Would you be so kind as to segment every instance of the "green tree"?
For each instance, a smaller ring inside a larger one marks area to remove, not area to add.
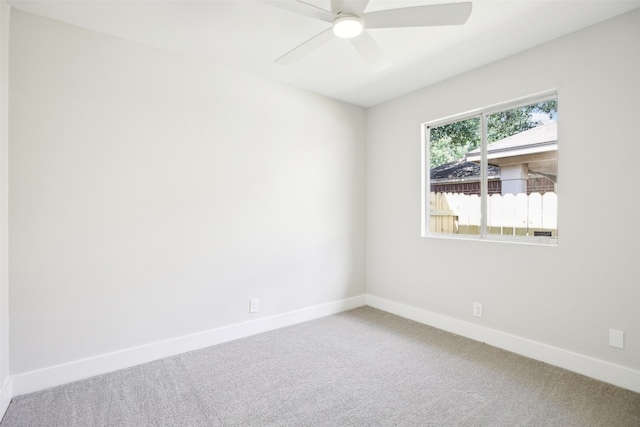
[[[480,143],[480,117],[474,117],[472,118],[455,122],[430,129],[430,141],[432,145],[434,144],[438,145],[443,144],[446,140],[450,144],[459,147],[466,147],[471,150],[478,147]]]
[[[460,159],[466,152],[478,148],[481,142],[480,127],[480,117],[476,117],[440,126],[430,129],[430,164],[431,168]],[[534,115],[542,113],[548,115],[551,120],[557,115],[557,99],[496,113],[487,116],[487,143],[491,143],[539,126],[543,123],[534,119]]]
[[[500,112],[488,116],[487,125],[487,142],[491,143],[539,126],[543,123],[534,119],[533,115],[537,113],[547,114],[552,120],[557,112],[557,100],[553,100],[542,103],[529,105],[519,108]]]
[[[469,151],[469,147],[467,146],[452,144],[450,136],[445,136],[435,141],[430,144],[430,166],[431,168],[454,161],[461,158]]]

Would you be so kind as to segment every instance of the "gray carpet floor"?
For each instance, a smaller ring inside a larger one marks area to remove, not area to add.
[[[368,307],[350,311],[65,385],[13,398],[0,427],[30,426],[88,427],[93,426],[563,426],[640,426],[640,394],[629,391]]]

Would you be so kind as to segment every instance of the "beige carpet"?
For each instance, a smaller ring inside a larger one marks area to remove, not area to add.
[[[326,426],[640,426],[640,394],[635,393],[368,307],[358,309],[78,382],[14,398],[0,427],[30,426]]]

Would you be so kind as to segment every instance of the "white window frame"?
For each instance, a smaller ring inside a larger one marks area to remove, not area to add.
[[[508,236],[491,234],[487,234],[487,146],[486,142],[487,128],[487,116],[504,111],[518,108],[559,98],[558,89],[552,90],[481,108],[427,122],[421,124],[421,168],[422,172],[421,223],[421,236],[429,238],[489,241],[546,245],[558,245],[559,230],[556,230],[556,237],[536,236]],[[430,129],[455,122],[468,119],[480,116],[481,136],[481,222],[480,235],[461,234],[433,233],[429,231],[430,218],[429,199],[431,185],[429,161]],[[560,152],[560,144],[558,144],[558,160]],[[559,201],[557,216],[559,217]]]

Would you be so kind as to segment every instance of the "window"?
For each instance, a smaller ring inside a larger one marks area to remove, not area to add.
[[[458,237],[557,244],[557,184],[558,180],[557,95],[550,93],[423,124],[423,214],[422,235],[432,237]]]

